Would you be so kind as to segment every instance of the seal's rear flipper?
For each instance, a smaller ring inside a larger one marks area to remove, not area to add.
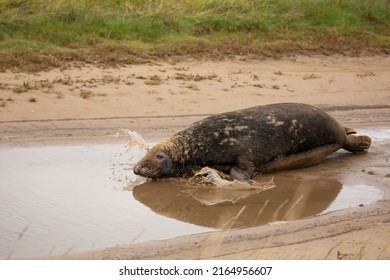
[[[361,135],[363,136],[357,136],[350,134],[348,134],[346,143],[344,144],[342,148],[353,153],[362,153],[367,151],[371,144],[371,138],[367,136]]]

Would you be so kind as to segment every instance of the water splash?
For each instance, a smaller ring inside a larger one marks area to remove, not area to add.
[[[187,193],[202,204],[208,206],[225,203],[235,203],[240,200],[275,187],[275,184],[273,178],[260,182],[256,181],[243,182],[235,180],[231,180],[230,176],[209,167],[204,167],[187,181],[187,185],[194,187],[187,189]]]
[[[112,175],[110,178],[113,183],[118,183],[118,185],[113,187],[114,189],[121,190],[132,190],[134,186],[144,183],[148,180],[143,177],[135,175],[133,171],[134,166],[140,159],[146,155],[150,148],[144,139],[139,133],[126,129],[122,129],[115,134],[116,138],[124,136],[129,138],[129,142],[123,147],[123,151],[114,155],[110,162],[110,167],[112,171]]]
[[[188,185],[212,185],[217,188],[221,188],[235,190],[266,190],[275,187],[274,183],[273,178],[269,180],[262,182],[251,180],[247,182],[234,180],[231,180],[230,176],[216,170],[208,167],[204,167],[188,180]]]

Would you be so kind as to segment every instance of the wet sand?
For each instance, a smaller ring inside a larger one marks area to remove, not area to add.
[[[79,142],[93,142],[124,141],[118,133],[122,128],[136,131],[148,139],[160,139],[210,114],[276,102],[303,102],[318,106],[326,110],[343,124],[358,129],[377,127],[390,130],[390,57],[358,57],[299,57],[280,60],[253,60],[246,57],[223,61],[199,61],[187,60],[153,63],[122,68],[103,69],[87,65],[81,68],[59,69],[34,74],[5,72],[0,74],[0,145],[31,145],[64,144]],[[82,254],[69,255],[65,258],[88,259],[258,259],[343,259],[353,258],[374,259],[390,259],[390,174],[390,141],[374,142],[368,154],[348,155],[328,159],[323,164],[306,169],[285,172],[288,174],[310,178],[320,175],[327,176],[333,175],[348,184],[371,185],[381,189],[383,196],[378,202],[303,220],[264,225],[246,229],[236,229],[123,246]]]

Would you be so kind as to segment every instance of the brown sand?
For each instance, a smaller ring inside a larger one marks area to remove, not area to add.
[[[33,74],[8,72],[0,74],[0,145],[62,144],[77,141],[117,141],[115,134],[123,128],[139,132],[146,138],[162,138],[210,114],[276,102],[303,102],[322,107],[345,125],[356,128],[377,126],[388,129],[390,125],[390,56],[356,58],[315,56],[317,57],[297,57],[280,60],[252,60],[248,58],[238,58],[222,61],[198,61],[183,59],[179,62],[155,62],[143,65],[104,69],[86,65],[81,68],[57,69]],[[74,258],[197,259],[258,259],[332,259],[343,258],[390,259],[390,182],[389,173],[390,143],[374,144],[369,153],[332,160],[306,170],[307,176],[320,172],[331,172],[349,182],[378,186],[383,192],[383,198],[376,203],[303,220],[221,232],[182,237],[169,240],[130,245],[70,256]]]

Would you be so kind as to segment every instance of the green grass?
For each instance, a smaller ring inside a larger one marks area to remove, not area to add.
[[[330,54],[335,53],[358,54],[363,52],[390,53],[390,4],[388,0],[289,0],[285,1],[263,0],[105,0],[0,0],[0,70],[14,68],[31,71],[55,67],[62,67],[74,61],[109,64],[126,64],[140,62],[154,58],[162,58],[174,55],[206,56],[219,57],[241,54],[251,54],[271,56],[312,52]]]

